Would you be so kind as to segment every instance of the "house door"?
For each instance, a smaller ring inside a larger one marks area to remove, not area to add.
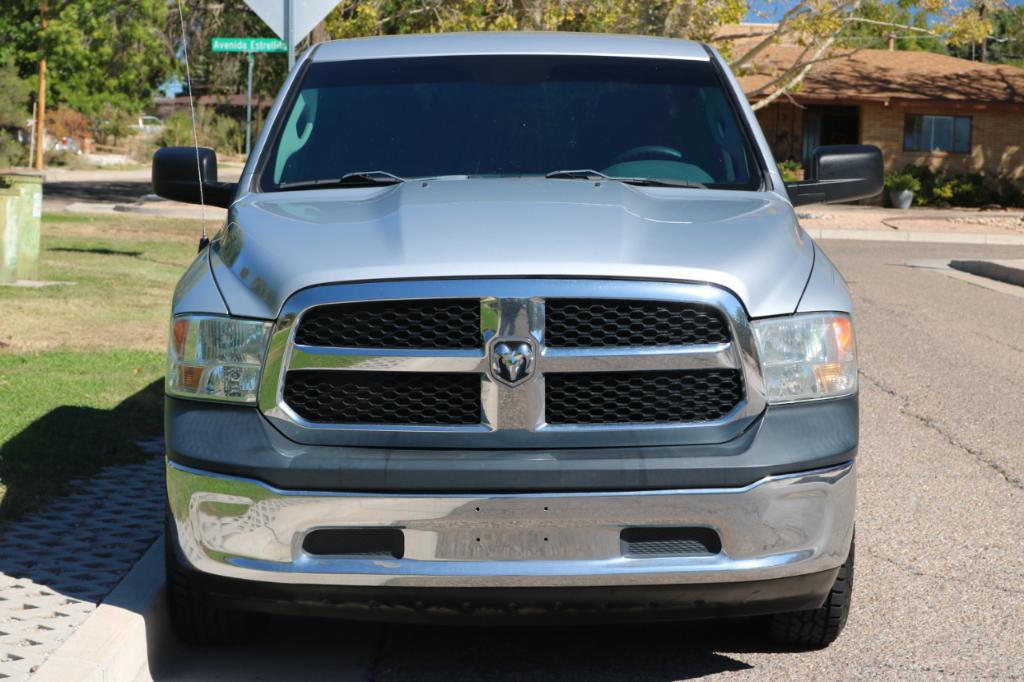
[[[804,125],[802,154],[804,167],[809,168],[812,152],[821,145],[854,144],[859,143],[860,113],[858,106],[808,106],[804,113]]]

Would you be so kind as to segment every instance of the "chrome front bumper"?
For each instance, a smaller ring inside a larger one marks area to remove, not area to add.
[[[170,462],[167,469],[168,493],[181,554],[197,571],[224,577],[272,583],[349,586],[470,587],[668,585],[754,581],[803,575],[834,569],[844,562],[852,539],[855,498],[855,467],[852,462],[830,468],[764,478],[742,488],[724,488],[554,494],[367,494],[278,490],[254,480],[200,471]],[[706,526],[719,532],[723,548],[717,555],[638,558],[621,556],[620,533],[623,528],[646,526]],[[305,534],[317,529],[400,527],[406,547],[402,559],[311,556],[302,550]]]

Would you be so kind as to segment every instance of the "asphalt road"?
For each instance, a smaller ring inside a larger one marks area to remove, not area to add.
[[[277,620],[260,640],[248,647],[196,649],[166,638],[153,644],[150,654],[154,680],[295,680],[648,680],[662,682],[714,675],[724,678],[932,679],[936,678],[1017,679],[1024,677],[1024,296],[1012,296],[934,272],[903,266],[907,260],[964,257],[1022,258],[1022,248],[834,241],[823,245],[848,279],[854,293],[861,359],[862,435],[859,465],[858,548],[853,612],[844,635],[826,651],[784,652],[763,643],[750,623],[737,622],[621,627],[486,629],[368,625],[312,620]]]
[[[128,170],[82,170],[48,169],[44,181],[44,210],[49,211],[64,210],[69,204],[77,202],[131,204],[143,196],[152,193],[151,170],[147,167]],[[219,179],[227,181],[237,180],[242,166],[234,164],[219,168]]]

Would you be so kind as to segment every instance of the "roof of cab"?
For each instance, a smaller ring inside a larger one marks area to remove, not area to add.
[[[513,54],[554,54],[662,58],[708,61],[710,56],[704,46],[697,42],[676,39],[626,35],[556,32],[477,32],[473,33],[451,33],[386,36],[340,40],[321,43],[316,46],[310,58],[313,62],[406,57]]]

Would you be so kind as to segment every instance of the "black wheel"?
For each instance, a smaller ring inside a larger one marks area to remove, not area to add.
[[[253,616],[221,607],[211,602],[206,593],[180,564],[168,529],[165,529],[166,592],[170,616],[175,632],[183,641],[198,645],[243,643],[251,639],[254,633]]]
[[[851,543],[849,554],[845,562],[840,568],[833,586],[824,604],[816,609],[776,614],[769,617],[769,634],[774,641],[791,646],[805,648],[823,648],[835,641],[843,630],[847,621],[851,603],[854,575],[854,544]]]

